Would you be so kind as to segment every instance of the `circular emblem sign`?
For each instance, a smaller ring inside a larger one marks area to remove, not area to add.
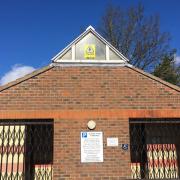
[[[96,56],[96,52],[95,45],[93,44],[87,44],[86,46],[85,44],[84,51],[84,55],[85,59],[94,59]]]

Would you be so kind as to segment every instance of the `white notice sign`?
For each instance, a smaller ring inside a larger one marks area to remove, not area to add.
[[[81,162],[103,162],[103,137],[102,132],[81,132]]]
[[[118,138],[107,138],[107,146],[118,146]]]

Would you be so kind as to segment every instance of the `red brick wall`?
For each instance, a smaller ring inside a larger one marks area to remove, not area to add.
[[[106,137],[118,137],[121,144],[122,143],[129,143],[129,133],[128,120],[125,118],[100,119],[93,119],[97,124],[96,131],[102,131],[104,139],[104,163],[81,163],[80,154],[80,131],[88,131],[86,127],[87,127],[87,123],[89,119],[80,120],[68,119],[69,120],[63,119],[56,119],[55,121],[54,146],[55,144],[54,157],[54,175],[55,179],[61,179],[65,178],[69,179],[73,178],[78,179],[98,179],[102,178],[109,179],[109,177],[116,179],[120,177],[124,179],[130,175],[130,160],[129,151],[125,151],[118,147],[106,147]]]
[[[39,75],[17,85],[5,90],[0,93],[0,104],[1,110],[35,110],[40,109],[44,110],[75,109],[114,109],[171,109],[180,108],[180,93],[138,73],[126,67],[86,67],[56,67]]]
[[[107,179],[121,179],[130,178],[130,152],[122,150],[121,147],[106,147],[106,137],[118,137],[120,144],[125,143],[129,143],[129,117],[180,117],[180,93],[173,89],[143,75],[127,67],[55,67],[47,71],[0,92],[0,119],[11,118],[54,118],[54,179],[80,179],[84,180]],[[85,164],[80,162],[80,132],[86,130],[88,120],[95,120],[97,124],[96,131],[102,131],[104,136],[104,163],[93,163]]]

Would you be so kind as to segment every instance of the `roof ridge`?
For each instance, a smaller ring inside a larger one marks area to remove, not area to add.
[[[44,72],[49,70],[50,69],[54,67],[50,65],[47,66],[45,66],[32,72],[33,73],[30,73],[22,77],[8,83],[2,86],[0,86],[0,92],[5,90],[6,89],[7,89],[18,84],[27,80]]]
[[[166,86],[168,86],[168,87],[177,91],[180,92],[180,87],[176,85],[170,83],[166,81],[161,79],[161,78],[155,76],[140,69],[131,65],[130,66],[128,65],[125,66],[145,76],[158,82]]]

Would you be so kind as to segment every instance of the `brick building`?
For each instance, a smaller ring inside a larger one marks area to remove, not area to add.
[[[69,45],[53,58],[51,64],[24,77],[0,87],[0,175],[1,179],[18,179],[58,180],[75,179],[79,180],[122,179],[179,179],[180,173],[180,88],[161,80],[130,65],[127,59],[102,37],[90,26],[77,38]]]

